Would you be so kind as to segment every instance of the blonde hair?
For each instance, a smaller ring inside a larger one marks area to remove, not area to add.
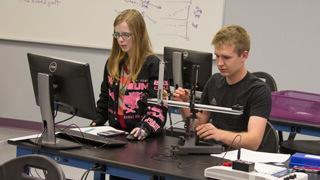
[[[131,36],[133,44],[132,46],[130,59],[128,59],[129,76],[132,81],[135,81],[144,63],[146,57],[153,54],[151,43],[149,37],[144,19],[140,12],[134,9],[128,9],[121,12],[116,18],[113,25],[114,27],[122,23],[122,22],[126,22],[132,34]],[[107,66],[109,73],[113,79],[119,80],[120,72],[119,67],[123,60],[127,57],[127,53],[121,50],[116,38],[113,38],[113,43],[111,53],[109,58]]]
[[[240,26],[236,25],[227,25],[229,26],[224,26],[222,29],[217,32],[213,39],[211,44],[216,48],[220,48],[225,45],[234,45],[235,52],[240,56],[244,51],[250,51],[250,38],[246,30]]]

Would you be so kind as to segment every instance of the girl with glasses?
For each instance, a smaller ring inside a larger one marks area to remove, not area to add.
[[[97,104],[98,117],[90,124],[93,126],[103,125],[109,120],[109,125],[117,129],[121,129],[131,133],[137,140],[142,140],[149,136],[152,136],[160,133],[165,124],[167,108],[160,105],[151,105],[146,103],[143,99],[148,98],[157,98],[159,65],[160,59],[154,55],[144,19],[140,12],[134,9],[128,9],[121,12],[114,21],[113,43],[110,56],[106,63],[100,95]],[[168,81],[164,77],[164,90],[169,91]]]

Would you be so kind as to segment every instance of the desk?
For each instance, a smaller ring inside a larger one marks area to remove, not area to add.
[[[91,168],[97,164],[99,164],[102,168],[94,172],[94,179],[104,179],[105,177],[104,173],[124,177],[138,179],[149,179],[154,176],[163,177],[166,179],[206,179],[204,176],[204,169],[217,164],[220,160],[220,159],[206,155],[194,155],[170,157],[166,156],[170,154],[170,146],[177,143],[178,139],[174,137],[160,136],[159,137],[147,139],[145,141],[128,143],[126,147],[114,148],[97,148],[90,146],[85,146],[80,149],[66,150],[53,150],[41,148],[25,141],[7,143],[17,146],[17,156],[29,154],[43,154],[51,157],[61,164],[86,169]]]
[[[300,122],[295,120],[283,119],[279,118],[275,118],[271,116],[269,119],[273,126],[278,130],[279,134],[280,152],[284,153],[288,153],[301,152],[312,154],[319,154],[320,150],[320,145],[319,147],[320,139],[319,137],[319,141],[295,140],[294,139],[297,133],[314,136],[320,137],[320,124],[313,124],[304,122]],[[282,131],[290,132],[289,136],[287,141],[283,141]],[[296,150],[292,152],[291,148]]]
[[[283,118],[278,118],[270,116],[269,120],[275,128],[279,131],[283,131],[293,133],[298,133],[307,135],[316,136],[320,137],[320,124],[313,124],[304,122],[300,122],[296,120],[285,119]],[[281,136],[280,139],[281,142],[283,140]],[[293,138],[295,137],[291,137],[289,138]]]

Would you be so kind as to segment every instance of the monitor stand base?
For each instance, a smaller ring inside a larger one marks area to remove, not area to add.
[[[184,142],[180,145],[172,146],[171,150],[172,154],[177,155],[198,154],[218,154],[223,152],[224,151],[224,147],[220,144],[201,145],[197,145],[195,137],[189,137],[188,139],[184,140]]]
[[[41,146],[42,147],[46,147],[52,149],[61,150],[72,149],[81,148],[82,146],[81,144],[66,140],[59,138],[55,138],[55,143],[44,143],[41,138],[33,138],[35,139],[30,139],[30,141],[37,145]]]

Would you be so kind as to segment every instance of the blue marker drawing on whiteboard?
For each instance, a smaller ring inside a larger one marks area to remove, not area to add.
[[[163,36],[173,36],[178,37],[187,41],[190,41],[192,31],[197,31],[200,25],[199,24],[201,18],[204,10],[198,5],[196,1],[192,0],[179,0],[167,1],[145,0],[123,0],[123,2],[130,5],[139,10],[144,17],[147,23],[150,22],[153,24],[158,25],[164,27],[162,32],[158,33],[158,35]],[[120,9],[114,10],[120,13],[121,11]]]

